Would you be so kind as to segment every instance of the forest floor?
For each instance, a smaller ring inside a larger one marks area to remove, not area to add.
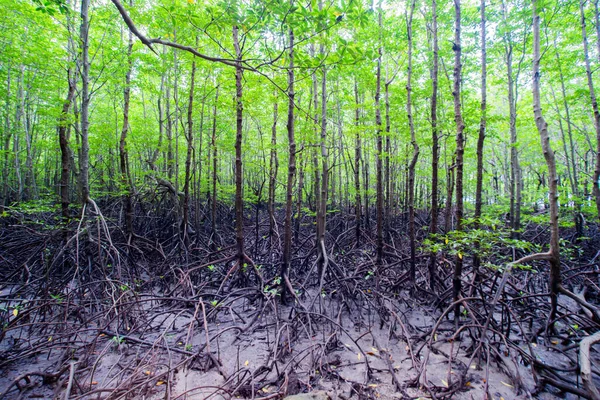
[[[80,224],[76,219],[68,230],[53,223],[54,215],[13,215],[0,219],[0,399],[44,398],[77,399],[274,399],[309,391],[330,399],[519,399],[590,398],[579,378],[578,350],[581,339],[597,331],[600,325],[571,299],[561,297],[554,329],[547,329],[549,304],[546,264],[540,263],[528,269],[512,271],[498,303],[492,302],[503,275],[501,270],[479,270],[478,284],[466,256],[461,316],[453,316],[450,294],[452,263],[450,255],[438,254],[438,288],[428,288],[427,257],[419,258],[416,285],[407,281],[408,247],[400,237],[390,238],[384,265],[373,265],[373,243],[365,233],[362,245],[353,242],[343,215],[331,217],[329,235],[331,261],[321,288],[312,267],[315,260],[308,223],[296,241],[291,282],[296,292],[286,305],[281,305],[278,269],[280,250],[264,233],[265,219],[248,231],[247,247],[255,265],[238,265],[228,257],[234,250],[197,233],[195,239],[184,247],[155,221],[137,227],[147,233],[129,242],[118,227],[121,222],[116,212],[114,217],[98,216]],[[598,236],[591,225],[577,255],[564,264],[564,282],[574,289],[587,286],[586,300],[598,304]],[[522,235],[529,240],[544,241],[546,228],[531,224]],[[593,372],[598,379],[598,354],[592,351]],[[233,237],[223,228],[222,237]]]

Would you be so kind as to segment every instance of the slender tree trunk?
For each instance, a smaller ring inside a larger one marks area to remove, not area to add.
[[[302,203],[304,184],[304,167],[306,162],[306,158],[300,157],[300,167],[298,173],[298,186],[297,195],[296,214],[294,230],[294,240],[297,241],[299,236],[300,228],[300,224],[302,213]]]
[[[158,113],[159,135],[157,146],[148,161],[149,167],[152,171],[157,171],[156,163],[158,156],[162,149],[162,144],[165,128],[164,126],[165,122],[164,113],[165,113],[162,100],[165,87],[165,78],[166,74],[162,74],[161,79],[160,90],[157,103]],[[163,49],[163,56],[165,55],[164,51],[165,47]],[[163,65],[164,67],[164,60]]]
[[[328,153],[326,140],[327,124],[327,70],[325,65],[322,70],[321,107],[321,123],[320,138],[321,160],[321,182],[319,198],[319,203],[317,211],[317,238],[318,260],[317,264],[321,283],[322,283],[328,263],[328,258],[325,247],[326,216],[327,210],[329,178],[329,174]]]
[[[594,87],[592,73],[589,56],[588,43],[586,28],[586,24],[584,8],[585,0],[580,0],[580,13],[581,19],[582,37],[584,49],[584,57],[586,69],[587,80],[590,93],[590,97],[594,119],[594,126],[596,134],[597,147],[596,152],[596,166],[594,176],[593,190],[599,219],[600,217],[600,138],[600,113]]]
[[[179,200],[180,187],[179,184],[179,125],[180,121],[179,108],[179,72],[178,53],[174,48],[173,55],[173,99],[174,109],[173,113],[174,139],[174,151],[172,163],[173,177],[176,196],[177,200]],[[175,208],[178,223],[182,223],[179,219],[182,214],[180,207],[181,205],[178,201],[179,207]],[[175,40],[177,33],[175,29],[173,33]],[[180,229],[181,225],[177,225],[177,229]]]
[[[315,197],[315,212],[318,212],[320,201],[320,194],[321,176],[319,172],[318,153],[317,146],[313,146],[312,151],[312,157],[314,176],[313,184],[314,188],[313,192]],[[318,81],[316,73],[316,69],[311,73],[312,83],[312,103],[314,107],[314,130],[315,140],[319,141],[318,121],[320,120],[319,109],[318,86]],[[318,216],[317,218],[316,225],[317,233],[316,231],[317,237],[316,243],[318,247],[319,234],[318,229],[319,231]],[[314,56],[314,49],[311,43],[311,55]]]
[[[21,97],[22,107],[23,112],[22,116],[23,120],[23,127],[25,135],[25,148],[26,152],[25,173],[25,178],[23,190],[23,198],[28,201],[34,197],[36,192],[35,185],[35,181],[33,165],[32,146],[32,131],[29,100],[30,87],[28,87]]]
[[[477,164],[476,181],[475,220],[475,227],[479,228],[479,218],[481,217],[482,209],[483,166],[483,151],[486,132],[486,128],[487,116],[486,112],[487,102],[487,64],[486,41],[486,13],[485,15],[486,0],[481,0],[480,7],[480,19],[481,25],[480,29],[481,47],[481,99],[480,106],[481,114],[479,132],[477,143]],[[477,265],[479,265],[479,258],[477,257]]]
[[[385,234],[388,238],[390,234],[391,216],[391,208],[392,198],[390,172],[391,172],[390,159],[392,155],[391,142],[391,131],[390,110],[389,91],[389,87],[392,82],[393,78],[388,80],[386,76],[385,89],[385,119],[386,123],[385,130],[385,164],[384,168],[385,210],[384,214],[385,218],[384,224]]]
[[[432,81],[431,114],[432,138],[432,169],[431,192],[431,218],[429,230],[429,234],[433,235],[437,234],[438,228],[438,173],[439,151],[439,142],[437,122],[437,106],[438,84],[438,50],[437,7],[437,0],[432,0],[432,25],[433,47],[433,65],[431,73]],[[436,255],[433,251],[430,256],[429,264],[430,288],[434,291],[436,280],[436,268],[437,264]]]
[[[447,167],[446,180],[446,199],[444,211],[444,232],[447,233],[453,228],[452,218],[453,204],[453,196],[455,183],[455,179],[456,159],[454,155],[451,160],[451,164]]]
[[[314,178],[313,182],[314,188],[313,192],[315,196],[315,212],[318,213],[321,195],[321,176],[319,173],[319,162],[317,146],[314,146],[312,151],[313,157],[313,164]],[[315,69],[312,74],[312,96],[313,100],[312,103],[315,109],[314,111],[315,115],[314,120],[314,130],[315,140],[320,140],[319,135],[318,123],[320,118],[319,113],[319,95],[317,73]],[[319,229],[318,216],[316,223],[317,233],[317,238],[316,242],[318,246],[319,238]]]
[[[295,99],[294,84],[294,33],[290,27],[289,34],[289,52],[288,87],[288,109],[287,122],[288,144],[289,151],[288,158],[288,170],[286,192],[286,202],[284,228],[284,245],[281,271],[282,283],[282,303],[286,304],[288,291],[287,284],[291,258],[292,234],[293,189],[296,171],[296,152],[294,116]],[[293,0],[290,0],[290,6],[293,7]]]
[[[17,186],[15,201],[19,202],[22,200],[23,190],[23,183],[21,174],[20,147],[20,139],[19,130],[16,129],[13,136],[13,146],[14,162],[15,178]],[[19,101],[17,105],[15,119],[16,128],[19,128],[24,114],[24,76],[25,66],[21,64],[20,69],[20,74],[18,86],[18,97]]]
[[[579,196],[578,169],[575,160],[575,147],[573,141],[572,127],[570,113],[570,109],[567,100],[564,75],[558,49],[555,52],[559,72],[561,87],[561,91],[567,126],[569,149],[567,149],[567,138],[562,137],[565,147],[564,151],[569,163],[572,182],[571,183],[573,193],[575,196]],[[581,204],[580,200],[577,200],[578,204]]]
[[[480,220],[482,212],[483,165],[483,153],[486,131],[487,113],[486,115],[487,99],[487,64],[486,41],[486,13],[485,15],[486,0],[481,0],[480,5],[480,19],[481,57],[481,63],[482,67],[481,74],[481,97],[480,108],[481,112],[479,132],[477,143],[477,151],[476,188],[475,211],[474,218],[475,222],[474,226],[475,230],[480,228]],[[478,280],[479,277],[480,258],[477,251],[473,257],[473,268]],[[479,242],[475,246],[479,248]]]
[[[238,35],[239,26],[233,26],[233,38],[236,57],[236,129],[235,152],[235,185],[236,189],[235,196],[236,226],[236,243],[238,263],[243,264],[245,258],[243,225],[243,190],[242,151],[243,117],[243,107],[242,96],[243,92],[242,81],[243,76],[242,61],[242,55]]]
[[[355,225],[356,245],[360,245],[362,211],[361,198],[360,175],[361,149],[361,134],[359,130],[360,118],[359,98],[358,91],[358,85],[355,77],[354,83],[355,103],[355,148],[354,171],[355,197],[355,211],[356,227]]]
[[[69,179],[71,174],[70,167],[70,152],[68,138],[68,114],[76,93],[76,78],[72,68],[69,68],[67,72],[68,80],[68,92],[62,108],[58,123],[58,132],[61,155],[61,169],[60,186],[61,212],[63,221],[67,222],[69,218],[69,213],[68,208],[70,203],[69,198]]]
[[[3,183],[2,206],[8,206],[9,202],[9,193],[10,181],[9,177],[10,151],[11,134],[10,113],[10,104],[11,82],[11,68],[9,64],[7,68],[6,95],[5,110],[5,122],[4,145],[3,147],[4,155],[3,176],[2,174]]]
[[[194,139],[193,130],[193,113],[194,91],[196,68],[195,58],[194,58],[191,65],[190,88],[187,115],[187,133],[186,137],[187,143],[187,150],[185,166],[184,196],[183,203],[182,236],[185,244],[188,240],[189,220],[190,187],[191,175],[191,165]]]
[[[565,155],[567,163],[567,167],[574,203],[574,211],[573,216],[576,229],[576,233],[578,237],[583,235],[583,221],[580,216],[582,203],[580,196],[577,165],[575,161],[575,150],[573,140],[572,127],[570,115],[570,110],[566,94],[565,81],[558,49],[556,49],[555,53],[559,74],[561,86],[561,92],[566,120],[568,139],[565,135],[561,117],[559,120],[559,126],[561,133]],[[556,106],[558,111],[558,101],[555,99]]]
[[[510,149],[510,183],[509,187],[510,199],[510,219],[511,237],[515,238],[519,237],[520,222],[521,192],[521,169],[518,155],[516,123],[516,107],[517,103],[516,90],[517,86],[513,71],[513,61],[514,47],[510,33],[506,32],[503,37],[505,49],[505,60],[507,68],[507,79],[508,91],[509,113]],[[507,24],[506,9],[506,4],[503,0],[502,7],[503,17],[505,25]]]
[[[383,154],[382,135],[382,125],[380,104],[381,86],[381,75],[382,49],[382,11],[380,5],[378,14],[379,30],[379,41],[378,56],[376,70],[375,116],[376,130],[376,144],[377,148],[376,159],[376,236],[377,240],[376,257],[376,264],[381,266],[383,254],[383,205],[382,158]]]
[[[89,82],[89,72],[90,68],[89,53],[89,17],[88,13],[90,0],[81,0],[81,16],[80,35],[81,57],[81,78],[82,82],[81,95],[81,108],[80,112],[81,136],[80,165],[80,184],[81,200],[83,207],[87,204],[90,195],[89,182],[89,105],[90,101]]]
[[[464,125],[461,108],[461,72],[462,68],[461,61],[461,7],[460,0],[454,0],[455,18],[455,34],[453,47],[455,55],[454,66],[453,86],[454,108],[456,128],[456,225],[456,231],[462,231],[463,207],[463,178],[464,136],[463,138]],[[462,254],[458,253],[455,259],[455,266],[453,280],[453,300],[455,303],[459,299],[462,285],[461,283],[463,263]],[[455,321],[458,323],[460,309],[460,305],[458,302],[455,307],[454,314]]]
[[[406,15],[408,46],[407,82],[406,86],[407,94],[407,99],[406,108],[410,131],[411,143],[413,150],[412,158],[409,164],[408,189],[409,225],[410,257],[411,257],[410,268],[410,278],[412,283],[415,283],[416,275],[416,253],[415,230],[415,169],[419,155],[419,147],[416,140],[412,110],[412,60],[413,48],[412,25],[413,16],[415,5],[415,0],[412,0],[409,10],[406,11]]]
[[[125,209],[126,233],[130,241],[133,234],[133,210],[132,199],[133,191],[128,162],[127,139],[129,128],[129,113],[130,103],[131,81],[131,77],[133,66],[132,58],[133,38],[133,34],[129,30],[129,36],[127,54],[128,67],[125,78],[125,87],[123,93],[124,97],[123,116],[123,125],[120,138],[119,147],[121,182],[126,192],[124,197]],[[132,0],[129,5],[132,6]]]
[[[212,152],[212,186],[211,209],[211,219],[212,235],[215,239],[218,234],[217,231],[217,181],[218,151],[216,141],[217,115],[217,106],[219,94],[219,85],[217,85],[215,92],[215,99],[213,111],[213,121],[211,142]],[[214,244],[214,238],[212,242]]]
[[[193,151],[193,165],[198,174],[195,178],[195,208],[196,208],[194,225],[196,232],[200,232],[200,219],[201,213],[200,213],[202,197],[202,189],[203,167],[204,161],[202,157],[203,152],[204,132],[205,110],[206,102],[208,97],[206,93],[208,80],[206,80],[203,85],[203,92],[201,112],[200,121],[199,134],[196,139],[198,143],[197,145],[198,151]]]
[[[172,180],[173,174],[173,166],[174,162],[173,149],[173,134],[172,129],[173,125],[171,109],[171,84],[170,79],[167,79],[166,85],[165,102],[166,131],[167,147],[167,152],[165,160],[166,163],[165,168],[169,180]]]
[[[270,158],[269,167],[269,186],[268,190],[269,194],[268,204],[269,222],[269,238],[272,246],[274,240],[276,220],[275,215],[275,202],[276,182],[279,164],[277,154],[277,131],[278,109],[278,101],[275,97],[273,109],[273,120],[271,140]]]
[[[550,234],[551,232],[549,255],[550,273],[549,282],[551,302],[551,310],[548,320],[553,321],[556,315],[558,303],[558,294],[561,281],[558,217],[558,189],[557,185],[558,181],[556,166],[555,156],[550,144],[550,140],[548,130],[548,125],[543,116],[541,106],[540,81],[540,19],[537,8],[537,0],[532,0],[533,16],[533,83],[532,87],[534,116],[548,170],[549,207],[550,211]]]
[[[363,180],[364,201],[365,207],[365,216],[364,221],[366,229],[370,236],[371,225],[370,216],[370,199],[369,190],[370,182],[369,178],[370,174],[370,167],[369,152],[365,152],[363,156],[363,173],[364,171]],[[368,147],[368,141],[367,144]]]

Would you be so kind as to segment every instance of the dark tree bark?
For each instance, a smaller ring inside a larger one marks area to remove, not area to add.
[[[514,92],[515,83],[513,76],[512,57],[513,49],[512,43],[507,46],[506,56],[509,109],[509,116],[510,120],[509,124],[510,134],[510,225],[512,232],[511,236],[516,239],[520,228],[521,184],[521,171],[517,146],[516,115],[516,100]]]
[[[432,169],[431,192],[431,218],[429,230],[429,234],[433,235],[437,234],[438,226],[438,176],[439,142],[437,122],[437,106],[438,84],[438,64],[439,60],[438,51],[437,4],[437,0],[432,0],[432,25],[433,47],[433,64],[431,72],[432,84],[431,111],[432,143]],[[430,288],[435,290],[437,260],[436,262],[436,254],[432,252],[430,256],[429,264]]]
[[[318,255],[317,264],[321,285],[322,285],[328,264],[328,257],[325,245],[326,219],[327,209],[329,178],[329,173],[328,152],[326,140],[327,126],[327,70],[324,66],[322,70],[321,93],[321,120],[320,139],[321,161],[321,172],[319,200],[317,210],[317,249]]]
[[[298,186],[297,193],[296,212],[296,216],[294,222],[294,240],[297,241],[299,236],[300,230],[300,224],[302,213],[302,204],[304,185],[304,167],[306,163],[306,158],[302,157],[300,159],[298,175]]]
[[[292,235],[293,190],[296,171],[296,152],[294,116],[295,99],[294,84],[294,36],[293,29],[289,28],[289,56],[288,81],[288,89],[287,93],[288,97],[287,134],[288,132],[288,170],[286,190],[286,202],[284,228],[284,245],[281,272],[282,294],[281,298],[284,305],[287,301],[288,289],[287,284],[291,258]],[[293,0],[292,0],[289,5],[293,8]]]
[[[390,234],[392,194],[391,187],[391,177],[390,179],[391,168],[390,159],[392,155],[391,140],[390,102],[389,99],[389,88],[395,76],[395,74],[388,81],[386,72],[386,81],[384,86],[385,112],[385,119],[386,123],[385,130],[385,154],[384,177],[385,203],[384,218],[384,226],[386,238]]]
[[[164,114],[165,113],[162,99],[165,86],[165,73],[161,77],[160,92],[158,98],[157,105],[158,113],[159,135],[157,146],[154,150],[151,156],[148,161],[149,167],[152,171],[157,171],[156,162],[162,147],[162,143],[164,134],[164,125],[165,121]],[[163,50],[163,55],[165,54],[164,51],[166,47]],[[164,66],[164,60],[163,63]]]
[[[314,108],[314,130],[315,140],[320,140],[319,128],[318,124],[320,120],[318,89],[318,85],[317,70],[313,70],[311,75],[312,83],[311,89],[312,99],[312,105]],[[320,196],[321,176],[319,172],[320,168],[319,167],[317,146],[312,146],[312,158],[314,175],[312,192],[315,197],[315,212],[318,213],[320,202]],[[315,56],[314,45],[311,44],[310,52],[311,56]],[[317,236],[316,245],[318,246],[319,235],[318,231],[319,227],[316,221]]]
[[[383,254],[383,187],[382,160],[383,152],[382,125],[380,104],[381,86],[382,41],[382,11],[380,5],[378,14],[379,32],[379,39],[378,56],[376,70],[375,114],[376,132],[376,144],[377,148],[376,157],[376,236],[377,240],[376,245],[376,264],[381,266]]]
[[[479,229],[482,210],[483,167],[483,152],[486,133],[487,113],[486,115],[487,99],[487,64],[486,41],[486,13],[485,15],[486,0],[481,0],[480,5],[480,29],[481,51],[481,63],[482,67],[481,74],[481,97],[480,108],[481,112],[479,132],[478,136],[476,153],[477,157],[476,178],[476,188],[474,222],[474,228]],[[479,278],[479,274],[480,258],[477,250],[473,257],[473,268],[477,281]],[[479,243],[476,243],[476,247],[479,248]]]
[[[453,80],[453,86],[454,108],[456,128],[456,231],[462,231],[463,207],[463,174],[464,152],[464,125],[461,108],[461,72],[462,68],[461,59],[461,7],[460,0],[454,0],[455,18],[455,32],[453,48],[455,54]],[[459,299],[462,285],[461,281],[463,264],[462,254],[458,253],[455,259],[455,266],[453,280],[453,301],[455,302]],[[458,322],[460,310],[460,305],[458,302],[455,307],[454,314],[455,321]]]
[[[184,197],[183,202],[183,215],[181,233],[185,244],[189,239],[188,233],[189,231],[190,195],[191,165],[194,141],[193,128],[193,113],[194,91],[196,68],[195,58],[192,62],[190,77],[190,88],[187,115],[187,133],[186,137],[187,145],[187,151],[185,165]]]
[[[131,77],[133,66],[132,58],[133,36],[129,30],[129,37],[127,51],[127,56],[128,68],[125,77],[125,86],[123,92],[124,105],[123,108],[123,124],[120,137],[119,148],[120,167],[121,177],[121,183],[126,193],[124,197],[125,215],[125,231],[130,241],[133,236],[133,210],[132,199],[133,191],[128,162],[127,139],[129,128],[129,111],[130,105]],[[130,6],[132,5],[132,1],[130,1]]]
[[[3,184],[2,195],[2,207],[8,206],[9,202],[9,182],[10,184],[9,175],[10,151],[11,132],[10,113],[11,80],[11,66],[8,64],[7,71],[6,90],[5,113],[5,121],[4,144],[3,148],[4,154],[4,161],[2,179]]]
[[[235,185],[236,189],[235,196],[236,226],[236,245],[238,262],[242,265],[246,257],[244,246],[243,221],[243,182],[242,159],[242,145],[243,123],[243,106],[242,97],[243,93],[242,80],[243,76],[242,59],[242,54],[238,34],[239,29],[238,26],[233,26],[233,39],[236,57],[236,67],[235,71],[236,83],[236,129],[235,152]]]
[[[363,181],[364,203],[364,224],[367,232],[370,232],[371,228],[371,222],[370,218],[371,214],[370,209],[370,197],[369,193],[370,183],[369,176],[370,178],[370,159],[369,152],[365,152],[363,155],[363,161],[362,159],[363,167]],[[368,147],[368,140],[367,145]]]
[[[453,155],[450,163],[447,167],[446,176],[446,195],[444,211],[444,232],[447,233],[453,228],[453,218],[452,214],[453,208],[453,196],[455,185],[455,178],[456,160],[455,155]]]
[[[480,106],[481,114],[479,132],[477,143],[477,151],[476,149],[477,159],[476,186],[475,215],[474,213],[475,223],[475,227],[479,228],[479,218],[481,217],[482,209],[483,166],[483,150],[486,133],[487,113],[486,115],[487,99],[487,64],[486,41],[486,13],[485,15],[486,0],[481,0],[480,7],[480,20],[481,58],[481,99]],[[473,263],[479,265],[479,259],[477,256]]]
[[[213,120],[211,141],[212,153],[212,194],[210,202],[211,202],[211,224],[213,240],[210,242],[214,243],[218,234],[217,231],[217,181],[218,151],[216,141],[217,115],[217,106],[219,94],[219,86],[217,85],[215,92],[215,100],[213,110]]]
[[[90,101],[89,80],[90,63],[89,58],[89,0],[81,0],[81,7],[80,43],[81,59],[81,82],[82,80],[80,119],[81,129],[80,170],[79,179],[82,206],[86,205],[90,197],[89,180],[89,105]]]
[[[360,173],[361,151],[361,135],[359,130],[360,118],[360,113],[358,89],[358,85],[356,79],[354,81],[355,107],[355,147],[354,170],[355,200],[355,217],[356,221],[355,230],[355,235],[357,246],[360,242],[361,232],[362,209],[361,200]]]
[[[588,43],[584,6],[585,2],[584,0],[580,0],[580,11],[582,36],[584,51],[584,58],[586,69],[586,73],[594,119],[594,125],[596,136],[597,145],[596,152],[596,167],[594,172],[593,193],[594,195],[599,219],[600,217],[600,147],[600,113],[594,87],[593,79],[589,56]]]
[[[26,152],[25,169],[25,176],[24,185],[22,191],[24,200],[29,200],[34,198],[36,194],[36,183],[34,174],[32,150],[33,152],[32,133],[31,108],[29,99],[31,90],[31,84],[28,84],[25,88],[24,79],[24,75],[22,75],[23,82],[22,85],[23,90],[20,97],[23,121],[22,125],[25,136],[25,148]]]
[[[413,155],[408,167],[408,196],[409,218],[409,230],[410,252],[411,261],[410,262],[410,278],[412,283],[415,283],[416,273],[416,253],[415,230],[415,169],[419,155],[419,147],[416,140],[412,110],[412,60],[413,48],[412,25],[413,16],[415,5],[415,0],[412,0],[411,4],[405,15],[407,26],[408,50],[407,83],[406,85],[407,95],[407,99],[406,108],[410,131],[411,143],[413,150]]]
[[[25,130],[23,119],[24,121],[25,107],[25,96],[24,83],[25,67],[22,63],[20,66],[20,75],[18,81],[18,87],[17,91],[18,95],[18,103],[16,109],[15,122],[17,130],[13,133],[13,144],[14,166],[16,186],[17,186],[15,199],[18,203],[23,200],[23,194],[24,190],[21,172],[21,162],[20,158],[21,146],[20,137],[18,128],[22,126]]]
[[[68,84],[68,90],[66,98],[64,102],[58,122],[58,132],[61,155],[61,168],[60,187],[61,209],[61,214],[64,222],[67,222],[69,218],[69,212],[68,210],[70,202],[69,195],[69,181],[71,173],[71,153],[69,147],[68,128],[68,114],[76,94],[76,77],[72,67],[67,70]]]
[[[271,133],[271,143],[269,167],[268,207],[269,219],[269,236],[271,247],[274,240],[276,223],[275,214],[275,202],[276,182],[279,164],[277,154],[277,131],[278,109],[278,101],[275,97],[273,108],[273,123]]]
[[[168,179],[172,181],[173,175],[174,158],[173,151],[173,122],[171,108],[171,84],[170,79],[167,79],[166,87],[165,100],[166,133],[167,145],[167,149],[165,161],[165,170],[166,170]]]

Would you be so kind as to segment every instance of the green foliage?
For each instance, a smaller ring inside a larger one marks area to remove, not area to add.
[[[524,240],[512,239],[510,231],[503,228],[497,227],[500,221],[490,218],[485,218],[486,222],[490,224],[481,229],[469,229],[468,226],[473,224],[474,220],[468,220],[466,224],[467,229],[463,231],[452,231],[444,235],[431,235],[423,241],[421,251],[438,253],[440,252],[462,258],[478,255],[483,264],[491,268],[499,268],[512,260],[512,251],[507,251],[507,249],[514,249],[520,253],[535,252],[542,250],[530,242]]]
[[[64,14],[68,14],[70,10],[69,9],[66,0],[32,0],[36,6],[36,10],[47,14],[53,16],[58,12]]]
[[[125,338],[122,336],[116,335],[111,338],[111,340],[116,347],[120,347],[120,345],[124,342]]]

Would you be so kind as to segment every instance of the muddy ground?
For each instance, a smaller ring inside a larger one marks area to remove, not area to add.
[[[24,224],[4,223],[1,234],[0,333],[0,399],[92,399],[274,399],[301,393],[316,393],[334,399],[563,399],[589,398],[579,379],[578,345],[581,339],[597,331],[600,324],[574,301],[561,295],[558,320],[548,322],[547,267],[543,262],[510,272],[496,304],[493,299],[505,270],[481,269],[476,279],[466,257],[461,315],[455,316],[449,296],[451,265],[450,256],[438,255],[439,288],[428,288],[427,257],[421,258],[415,285],[407,281],[407,250],[390,244],[385,265],[374,266],[370,244],[344,243],[344,224],[340,224],[338,237],[332,234],[331,261],[321,283],[315,269],[309,234],[299,237],[290,282],[295,294],[284,306],[281,301],[281,282],[278,277],[279,248],[266,236],[256,235],[257,241],[249,245],[253,264],[238,264],[229,247],[193,243],[185,249],[141,237],[127,244],[107,219],[106,226],[89,222],[86,230],[43,229]],[[565,264],[565,283],[594,304],[598,291],[598,255],[592,243],[579,252],[578,259]],[[544,240],[544,228],[532,228],[529,236]],[[597,374],[597,354],[592,352],[593,374]]]

